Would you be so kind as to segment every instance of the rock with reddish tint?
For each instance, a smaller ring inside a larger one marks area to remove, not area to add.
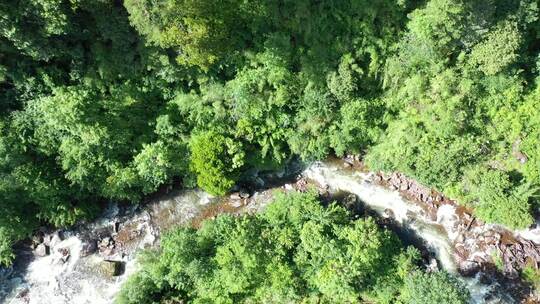
[[[308,182],[304,179],[299,179],[296,183],[296,189],[299,191],[303,192],[307,191]]]
[[[240,200],[241,198],[240,193],[238,192],[234,192],[236,193],[232,193],[230,196],[230,199],[235,200]]]
[[[230,205],[234,208],[239,208],[243,206],[243,202],[240,200],[232,200],[230,203]]]
[[[399,187],[399,188],[401,191],[405,191],[409,189],[409,186],[407,182],[402,182]]]

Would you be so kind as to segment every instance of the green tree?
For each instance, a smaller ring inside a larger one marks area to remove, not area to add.
[[[205,190],[213,194],[222,195],[226,193],[235,183],[238,178],[238,169],[242,167],[244,163],[244,154],[241,143],[235,141],[222,135],[216,131],[207,131],[207,132],[196,134],[192,137],[189,144],[191,155],[190,169],[197,175],[197,184]]]
[[[419,271],[415,271],[406,278],[401,297],[403,302],[409,304],[430,304],[434,303],[449,304],[464,304],[469,303],[469,293],[463,284],[444,271],[428,273],[424,273]]]
[[[319,203],[315,193],[281,195],[261,214],[235,217],[223,215],[212,221],[206,221],[200,229],[184,228],[175,229],[164,237],[161,249],[149,260],[144,255],[141,270],[124,285],[117,302],[122,304],[133,303],[148,303],[170,299],[200,303],[303,303],[316,301],[322,303],[355,303],[362,299],[379,300],[385,295],[388,303],[397,296],[403,283],[402,278],[414,268],[417,253],[411,250],[403,251],[400,242],[394,234],[377,226],[372,218],[353,220],[346,210],[333,204],[326,208]]]

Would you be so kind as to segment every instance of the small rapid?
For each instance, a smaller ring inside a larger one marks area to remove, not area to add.
[[[386,189],[387,188],[372,183],[372,174],[353,170],[347,170],[334,162],[317,162],[309,167],[303,172],[303,176],[331,192],[343,191],[355,194],[368,207],[383,217],[391,217],[404,228],[415,233],[435,256],[439,262],[442,269],[459,276],[456,263],[454,257],[455,249],[452,241],[458,236],[455,229],[458,218],[455,207],[446,204],[437,210],[436,218],[432,219],[419,205],[402,197],[398,191]],[[481,282],[481,273],[472,278],[462,278],[471,293],[473,303],[508,303],[508,304],[516,302],[507,295],[498,293],[497,283],[485,284]]]
[[[50,243],[50,253],[44,257],[33,256],[31,249],[21,250],[15,266],[9,269],[0,269],[0,303],[19,304],[112,304],[116,295],[128,276],[137,270],[136,256],[142,249],[159,247],[159,236],[172,227],[188,223],[196,227],[200,221],[224,213],[258,212],[271,201],[274,191],[293,191],[295,185],[282,183],[273,188],[255,192],[241,198],[216,198],[198,190],[173,191],[139,206],[120,206],[112,203],[101,217],[92,222],[64,231],[62,238]],[[441,205],[433,215],[413,201],[405,198],[396,190],[390,190],[373,182],[373,174],[345,167],[338,161],[314,162],[297,176],[297,181],[301,180],[331,193],[346,192],[354,194],[370,209],[382,217],[391,219],[423,242],[438,262],[439,267],[459,276],[456,255],[455,241],[459,236],[456,229],[459,217],[455,205]],[[469,278],[462,277],[473,298],[471,303],[517,303],[511,298],[500,291],[496,282],[492,281],[485,283],[480,272]],[[103,271],[103,265],[121,264],[121,272],[112,274]],[[479,258],[486,258],[486,253],[478,249]],[[88,251],[89,244],[97,244],[98,248]],[[488,229],[485,227],[476,227],[471,229]],[[531,233],[530,238],[537,236]]]
[[[112,303],[122,284],[130,274],[136,270],[136,253],[143,249],[157,246],[160,233],[175,225],[185,223],[199,214],[213,199],[205,192],[194,190],[172,192],[138,209],[129,207],[122,210],[115,204],[111,204],[101,217],[91,223],[63,232],[63,240],[50,244],[49,255],[42,257],[31,257],[28,252],[21,252],[23,261],[18,261],[12,269],[3,269],[4,276],[0,278],[0,302],[12,304],[105,304]],[[118,244],[122,239],[121,247],[117,244],[117,250],[106,254],[97,251],[83,257],[84,247],[91,239],[100,235],[116,239]],[[120,275],[108,273],[104,265],[117,265],[112,263],[117,263],[122,267]],[[115,232],[114,225],[119,226],[119,231]]]

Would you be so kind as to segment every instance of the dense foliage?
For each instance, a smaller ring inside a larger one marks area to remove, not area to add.
[[[326,208],[321,205],[314,194],[293,193],[279,196],[262,214],[235,217],[226,215],[204,222],[201,229],[181,228],[171,231],[163,238],[161,251],[146,253],[142,260],[141,270],[131,277],[124,286],[117,300],[121,304],[134,304],[179,302],[198,303],[358,303],[360,299],[373,303],[419,303],[466,304],[469,296],[462,284],[444,272],[425,274],[415,266],[419,253],[413,248],[405,249],[394,234],[377,226],[372,218],[353,219],[343,207],[333,204]]]
[[[9,247],[43,223],[62,227],[95,215],[105,200],[137,200],[164,185],[179,181],[186,187],[198,186],[220,195],[255,171],[274,169],[297,156],[305,160],[322,159],[331,154],[362,153],[372,170],[399,170],[472,206],[481,220],[523,229],[531,224],[538,202],[540,179],[540,89],[537,82],[540,65],[538,0],[343,0],[251,1],[175,0],[7,0],[0,3],[0,260],[8,264],[13,256]]]

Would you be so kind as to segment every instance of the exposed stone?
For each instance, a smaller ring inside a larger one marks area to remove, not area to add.
[[[435,272],[439,270],[439,266],[437,260],[435,258],[431,258],[429,263],[426,267],[426,271],[431,272]]]
[[[249,192],[245,191],[240,191],[239,193],[239,197],[243,199],[246,199],[250,197],[250,196]]]
[[[305,179],[301,178],[303,179],[299,179],[296,183],[296,189],[299,191],[303,192],[307,191],[308,183]]]
[[[343,167],[347,169],[350,168],[354,167],[353,166],[352,164],[346,161],[344,162],[343,163]]]
[[[399,187],[400,190],[405,191],[409,189],[409,186],[407,182],[402,182],[400,186]]]
[[[94,240],[83,241],[80,255],[81,257],[85,257],[90,255],[96,252],[97,250],[97,242],[98,241]]]
[[[107,260],[105,260],[101,262],[99,266],[100,268],[99,270],[101,274],[107,277],[111,277],[118,276],[122,274],[124,270],[124,267],[123,262],[117,261]]]
[[[474,261],[465,261],[461,263],[460,262],[459,269],[460,274],[466,277],[470,277],[474,275],[480,270],[480,266],[478,262]]]
[[[114,249],[112,248],[104,248],[100,250],[100,254],[103,256],[108,257],[113,255],[114,253]]]
[[[52,247],[53,248],[59,244],[63,240],[59,232],[56,232],[48,236],[48,246]]]
[[[59,248],[58,251],[60,254],[61,255],[60,260],[61,263],[66,263],[69,259],[71,255],[70,252],[71,251],[67,248]]]
[[[49,247],[44,244],[39,244],[34,251],[34,253],[36,256],[43,257],[48,255],[50,251]]]
[[[474,273],[478,267],[482,267],[487,262],[479,256],[475,256],[474,261],[466,261],[472,254],[479,251],[496,250],[503,261],[505,274],[510,278],[515,278],[524,267],[532,265],[533,267],[540,265],[540,245],[528,240],[513,237],[509,232],[498,232],[492,229],[482,232],[475,228],[484,227],[485,223],[467,212],[455,215],[456,221],[451,229],[458,234],[454,242],[456,258],[469,263],[460,265],[462,271],[466,273]],[[374,180],[386,185],[390,189],[404,192],[419,203],[423,203],[427,210],[427,215],[436,219],[436,211],[441,205],[446,204],[457,206],[456,202],[444,197],[441,193],[435,192],[398,172],[387,174],[381,172],[376,174]],[[390,210],[385,210],[382,217],[392,217]],[[520,151],[516,150],[514,154],[517,158]],[[527,159],[522,157],[523,161]]]
[[[44,237],[42,235],[38,234],[39,235],[34,235],[32,238],[32,245],[33,243],[35,247],[36,246],[44,242]]]
[[[113,233],[118,233],[120,229],[120,223],[116,221],[115,222],[114,221],[112,225],[113,229]]]
[[[389,218],[394,218],[394,214],[392,210],[387,208],[388,209],[385,209],[382,215],[384,216],[382,217]]]
[[[343,200],[343,206],[354,214],[362,214],[364,211],[364,207],[361,201],[359,201],[356,195],[352,194],[348,194]]]
[[[241,200],[234,200],[230,202],[230,205],[234,208],[240,208],[243,204]]]
[[[29,293],[29,289],[27,288],[23,288],[23,289],[17,292],[16,298],[22,299],[20,298],[25,298],[27,297]]]
[[[241,198],[240,194],[239,192],[235,192],[230,195],[230,199],[235,200],[240,200]]]

